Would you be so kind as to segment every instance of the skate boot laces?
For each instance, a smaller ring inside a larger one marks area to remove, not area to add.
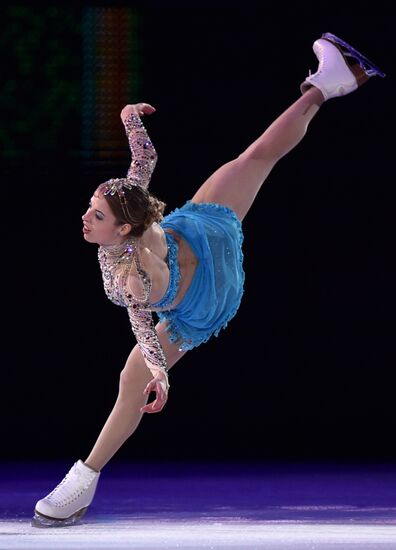
[[[78,499],[89,487],[97,474],[95,471],[89,471],[83,472],[78,469],[77,465],[74,465],[71,470],[67,473],[65,477],[45,499],[49,501],[55,506],[60,507],[67,506]]]

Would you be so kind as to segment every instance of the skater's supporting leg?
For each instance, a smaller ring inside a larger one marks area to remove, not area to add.
[[[85,463],[96,471],[100,471],[122,445],[135,431],[142,418],[141,408],[146,405],[147,399],[143,392],[152,376],[145,363],[138,346],[135,346],[128,358],[120,377],[119,393],[114,407]],[[169,370],[186,352],[180,351],[178,344],[170,342],[164,324],[158,324],[157,329],[162,347],[163,347]]]
[[[32,525],[39,527],[62,526],[73,524],[82,517],[94,497],[100,471],[126,440],[136,429],[143,415],[141,408],[146,405],[148,397],[143,392],[152,376],[144,361],[139,348],[135,346],[128,358],[120,377],[119,394],[114,407],[86,461],[80,460],[74,464],[70,471],[60,484],[49,495],[37,502]],[[156,329],[167,359],[169,369],[187,352],[179,350],[179,344],[169,342],[168,335],[165,331],[166,323],[156,325]]]

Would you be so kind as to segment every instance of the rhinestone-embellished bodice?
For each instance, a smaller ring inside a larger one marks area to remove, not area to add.
[[[142,307],[149,307],[149,301],[152,285],[150,278],[141,266],[140,257],[136,242],[131,241],[121,245],[105,247],[100,245],[98,252],[98,257],[102,275],[105,293],[110,300],[117,305],[125,307],[131,307],[136,304]],[[133,271],[137,274],[142,285],[142,291],[140,295],[132,292],[129,279],[132,275]]]

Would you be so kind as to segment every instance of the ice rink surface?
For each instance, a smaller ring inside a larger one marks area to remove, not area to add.
[[[230,464],[166,463],[162,464],[112,463],[102,472],[95,498],[81,524],[63,528],[37,529],[30,524],[35,502],[51,491],[72,465],[61,463],[2,463],[0,478],[1,517],[0,522],[0,549],[74,550],[119,549],[216,549],[326,550],[379,549],[396,550],[396,466],[385,464],[258,464],[246,463]]]

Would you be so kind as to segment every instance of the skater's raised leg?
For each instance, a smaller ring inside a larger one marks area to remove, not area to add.
[[[319,61],[318,71],[306,78],[300,87],[303,96],[294,103],[272,123],[268,129],[237,158],[220,167],[200,188],[192,198],[192,202],[215,202],[232,208],[241,220],[246,216],[260,188],[277,162],[298,144],[304,136],[311,121],[325,101],[348,94],[354,91],[371,77],[377,75],[382,77],[386,75],[364,56],[345,42],[334,35],[327,33],[313,43],[313,49]]]

